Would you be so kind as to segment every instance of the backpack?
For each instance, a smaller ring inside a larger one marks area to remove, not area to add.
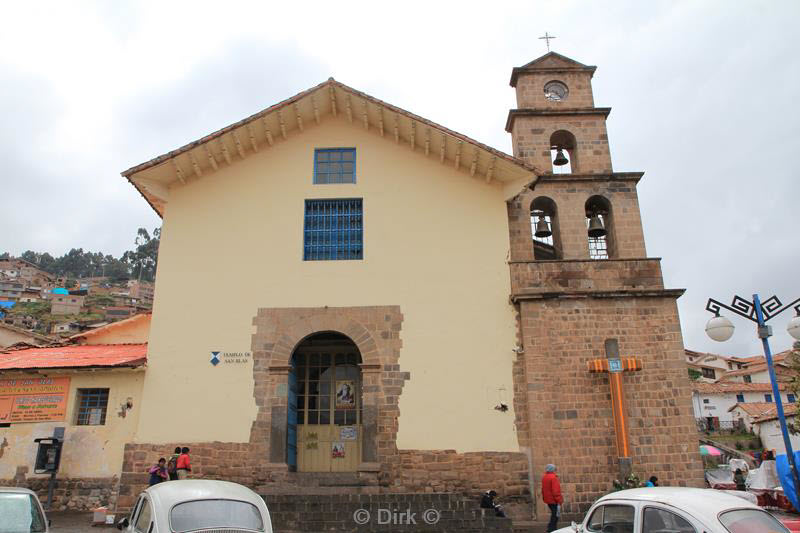
[[[169,460],[167,464],[167,473],[172,474],[176,473],[177,469],[177,457],[173,456],[169,459]]]

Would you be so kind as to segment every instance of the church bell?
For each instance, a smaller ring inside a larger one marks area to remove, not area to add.
[[[536,225],[536,229],[534,235],[538,238],[546,238],[552,235],[549,225],[545,219],[544,216],[540,216]]]
[[[565,156],[561,147],[556,147],[557,152],[554,160],[553,161],[553,165],[557,166],[561,166],[566,165],[569,161]]]
[[[590,219],[588,230],[589,237],[597,238],[601,237],[606,236],[607,232],[604,226],[602,219],[595,213]]]

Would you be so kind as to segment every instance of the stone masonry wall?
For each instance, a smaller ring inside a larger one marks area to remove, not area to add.
[[[102,506],[112,508],[116,507],[117,487],[119,479],[115,476],[110,478],[60,478],[56,475],[56,482],[53,495],[53,510],[70,510],[89,511]],[[19,467],[17,474],[13,479],[0,480],[0,486],[28,488],[36,493],[41,502],[45,505],[47,501],[49,482],[49,476],[45,477],[38,476],[30,478],[26,476],[27,467]]]
[[[574,135],[577,146],[574,153],[570,152],[570,164],[572,173],[591,174],[612,172],[611,158],[604,114],[598,114],[533,116],[521,115],[515,117],[512,133],[512,143],[514,155],[539,168],[551,171],[552,167],[551,154],[551,135],[557,131],[564,130]]]
[[[517,516],[529,519],[531,514],[527,456],[522,453],[500,452],[480,452],[459,454],[452,450],[400,450],[390,468],[377,473],[360,473],[352,486],[326,487],[327,493],[426,493],[439,492],[458,493],[470,498],[477,498],[483,491],[493,488],[510,504]],[[309,491],[305,475],[288,471],[286,464],[272,464],[256,460],[259,448],[256,444],[212,442],[206,443],[128,444],[125,449],[117,512],[125,512],[131,508],[139,492],[147,487],[149,476],[146,471],[161,457],[168,457],[174,446],[189,446],[192,465],[191,478],[229,480],[269,493],[300,494]],[[317,474],[321,479],[326,474]]]
[[[611,204],[611,219],[607,225],[609,233],[610,257],[620,259],[637,259],[647,257],[636,189],[636,182],[640,174],[609,175],[607,179],[586,179],[573,175],[542,176],[535,186],[535,190],[525,192],[508,204],[509,224],[512,261],[529,261],[534,259],[530,218],[531,205],[536,198],[542,196],[550,198],[556,204],[557,232],[556,241],[561,247],[560,259],[589,259],[589,250],[585,210],[586,201],[591,197],[597,195],[604,197]]]
[[[526,398],[531,430],[530,445],[535,476],[540,475],[547,463],[557,464],[565,495],[565,513],[583,513],[597,498],[608,491],[619,473],[608,377],[604,374],[589,374],[587,365],[590,359],[605,358],[604,340],[617,337],[621,355],[643,359],[644,370],[623,375],[623,381],[628,410],[634,472],[642,476],[657,475],[663,485],[703,486],[703,473],[698,448],[698,437],[690,403],[691,391],[683,357],[683,345],[674,297],[573,298],[552,298],[520,301],[527,382]]]

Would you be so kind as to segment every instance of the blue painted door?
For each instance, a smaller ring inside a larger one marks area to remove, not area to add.
[[[297,382],[295,358],[293,356],[290,363],[291,368],[288,377],[288,392],[287,396],[288,400],[287,427],[287,462],[291,471],[297,471]]]

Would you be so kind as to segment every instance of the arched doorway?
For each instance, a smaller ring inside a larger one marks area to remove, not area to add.
[[[287,450],[287,461],[291,470],[302,472],[356,472],[361,459],[362,423],[362,395],[361,356],[355,343],[345,335],[333,332],[324,332],[309,336],[296,347],[291,359],[291,368],[289,376]]]

